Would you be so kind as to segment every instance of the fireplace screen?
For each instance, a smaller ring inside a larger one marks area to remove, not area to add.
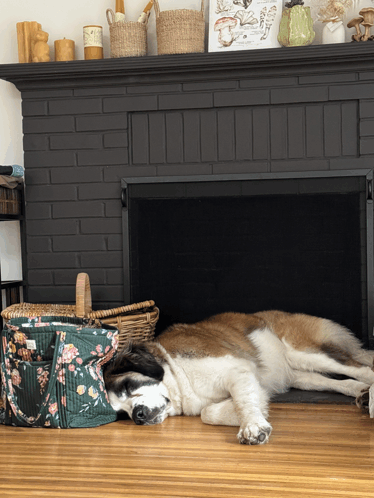
[[[123,213],[125,269],[125,292],[129,303],[154,299],[161,312],[157,333],[170,324],[180,321],[190,323],[224,311],[254,312],[269,309],[306,313],[332,319],[348,327],[368,346],[370,342],[369,333],[372,329],[370,307],[371,293],[367,291],[371,283],[370,268],[372,264],[372,230],[367,230],[372,206],[367,193],[367,177],[358,175],[340,177],[246,179],[233,176],[222,178],[167,178],[162,181],[151,179],[124,179],[124,208]]]

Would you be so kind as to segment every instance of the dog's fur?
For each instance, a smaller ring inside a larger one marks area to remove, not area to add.
[[[110,401],[116,412],[125,411],[137,424],[146,425],[160,423],[168,416],[178,415],[201,416],[204,423],[216,425],[230,425],[240,427],[238,438],[242,444],[262,444],[268,442],[272,428],[268,421],[268,402],[272,395],[285,392],[291,388],[306,390],[331,390],[355,397],[374,384],[373,353],[362,349],[360,342],[345,328],[329,320],[302,314],[294,314],[278,311],[267,311],[253,314],[229,313],[220,314],[195,324],[177,324],[170,327],[153,342],[132,344],[119,353],[105,371],[105,379]],[[338,380],[328,377],[329,374],[341,374],[349,378]]]

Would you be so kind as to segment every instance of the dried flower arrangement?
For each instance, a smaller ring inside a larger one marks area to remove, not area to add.
[[[328,0],[320,4],[319,9],[317,13],[317,19],[322,22],[336,22],[341,21],[344,17],[347,11],[352,5],[352,0]]]

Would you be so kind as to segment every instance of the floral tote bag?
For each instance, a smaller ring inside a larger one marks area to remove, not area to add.
[[[28,427],[48,427],[57,428],[92,427],[116,421],[116,414],[110,405],[104,382],[102,368],[113,356],[116,351],[118,342],[118,331],[115,327],[95,328],[85,325],[86,321],[78,318],[45,316],[44,317],[20,318],[11,319],[5,326],[2,332],[1,359],[1,371],[5,413],[4,424]]]

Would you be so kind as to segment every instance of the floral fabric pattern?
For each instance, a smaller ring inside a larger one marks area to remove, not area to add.
[[[102,366],[113,357],[118,345],[118,331],[114,328],[103,329],[86,327],[82,319],[62,317],[33,317],[12,319],[8,322],[2,333],[1,365],[2,383],[6,396],[6,409],[5,424],[39,427],[91,427],[114,421],[117,416],[110,405],[104,382]]]

